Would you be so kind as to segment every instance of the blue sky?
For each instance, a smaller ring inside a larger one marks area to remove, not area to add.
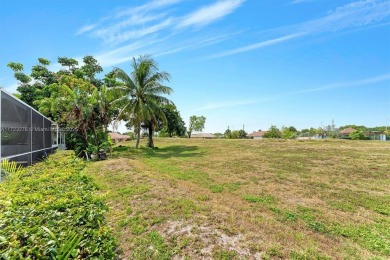
[[[272,124],[280,127],[293,125],[299,129],[330,124],[333,118],[336,125],[354,124],[372,126],[390,124],[390,1],[296,0],[204,0],[98,1],[52,0],[44,1],[0,0],[0,85],[12,92],[16,90],[17,84],[6,64],[11,61],[23,63],[27,74],[40,56],[52,60],[52,70],[58,70],[57,57],[64,56],[80,59],[87,54],[97,58],[107,73],[115,66],[130,72],[131,57],[150,53],[157,61],[161,70],[169,72],[173,77],[169,85],[175,90],[171,97],[187,123],[190,115],[203,115],[207,118],[205,132],[224,132],[226,128],[239,129],[244,125],[247,132],[268,129]]]

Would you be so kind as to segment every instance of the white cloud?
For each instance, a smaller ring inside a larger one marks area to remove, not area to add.
[[[381,2],[374,0],[368,0],[366,1],[359,1],[355,2],[339,7],[332,11],[326,16],[322,18],[305,23],[300,26],[300,30],[312,32],[317,32],[336,31],[349,29],[363,26],[378,22],[389,16],[390,16],[390,2]]]
[[[211,5],[202,8],[190,14],[183,19],[177,26],[177,28],[183,28],[193,26],[197,27],[204,26],[222,18],[227,15],[231,13],[241,5],[245,0],[229,0],[227,1],[219,1]]]
[[[99,62],[102,67],[107,67],[116,65],[125,62],[130,61],[134,57],[141,53],[150,53],[145,51],[146,48],[152,45],[157,44],[167,39],[163,38],[158,38],[160,39],[153,38],[149,38],[146,40],[139,40],[121,47],[95,55],[94,56]]]
[[[186,50],[192,49],[196,49],[200,48],[220,42],[228,39],[232,37],[238,33],[234,33],[232,34],[225,34],[217,36],[209,37],[203,37],[199,39],[192,39],[186,42],[180,42],[176,43],[176,45],[166,49],[162,49],[161,45],[168,40],[171,36],[161,37],[150,37],[140,40],[138,40],[130,44],[104,52],[93,55],[99,62],[103,67],[107,67],[112,66],[126,62],[132,60],[132,58],[139,54],[146,53],[150,53],[155,57],[162,56]]]
[[[268,40],[248,45],[231,50],[213,55],[212,55],[207,58],[214,58],[226,56],[236,54],[253,50],[265,47],[286,41],[305,35],[305,33],[295,33],[297,34],[292,34],[273,39]]]
[[[90,25],[86,25],[80,28],[76,33],[76,35],[78,35],[83,34],[92,30],[98,25],[96,24],[92,24]]]
[[[114,43],[116,44],[124,42],[131,39],[138,39],[150,34],[155,33],[167,27],[172,24],[172,19],[169,18],[160,22],[149,26],[139,27],[139,28],[122,31],[110,27],[95,31],[93,35],[103,39],[107,43]]]
[[[299,94],[317,92],[329,90],[333,89],[348,88],[348,87],[365,86],[370,85],[376,83],[390,80],[390,73],[382,75],[380,75],[375,77],[364,79],[354,81],[340,82],[333,83],[325,85],[319,87],[311,88],[294,92],[288,93],[291,94]]]
[[[262,48],[300,37],[313,34],[340,31],[359,28],[377,23],[382,21],[386,18],[390,16],[390,1],[383,2],[374,0],[368,0],[366,1],[358,1],[339,7],[333,11],[329,12],[328,15],[322,18],[313,20],[293,26],[289,26],[284,28],[278,28],[274,30],[276,31],[279,29],[285,30],[287,28],[290,32],[289,34],[240,47],[207,57],[208,58],[217,58],[254,50]]]
[[[105,44],[116,45],[125,42],[129,40],[140,39],[146,35],[156,33],[171,31],[176,28],[183,28],[191,26],[199,27],[204,26],[218,20],[231,13],[242,4],[246,0],[232,0],[218,1],[211,5],[203,7],[183,17],[178,17],[170,14],[170,9],[158,10],[181,2],[180,0],[155,0],[140,6],[133,7],[125,9],[118,10],[111,15],[100,20],[100,22],[94,25],[88,25],[83,27],[78,30],[77,34],[86,33],[94,37],[102,39]]]
[[[131,15],[130,17],[124,20],[106,28],[107,31],[118,31],[123,28],[125,28],[129,26],[133,27],[137,25],[142,25],[146,23],[152,22],[163,18],[167,15],[166,13],[154,14],[152,15],[139,13],[137,14]]]
[[[124,16],[129,16],[139,13],[145,13],[164,7],[176,4],[181,2],[183,0],[155,0],[140,6],[127,8],[125,9],[120,10],[115,13],[115,18],[120,18]]]
[[[234,36],[235,35],[239,34],[239,31],[238,33],[234,33],[215,36],[198,40],[191,39],[191,41],[186,43],[182,42],[180,43],[179,47],[173,48],[171,48],[167,50],[157,52],[152,56],[156,57],[170,54],[175,53],[186,50],[192,49],[196,49],[204,47],[218,43],[226,40]]]
[[[158,9],[179,3],[182,0],[154,0],[143,5],[117,10],[112,14],[101,19],[96,24],[83,26],[75,34],[83,34],[87,33],[91,36],[102,39],[105,44],[118,44],[133,39],[138,39],[143,37],[148,34],[159,32],[172,24],[172,18],[167,18],[168,13],[164,12],[158,12]]]
[[[170,7],[178,3],[182,2],[182,0],[154,0],[142,5],[124,9],[118,9],[109,15],[101,19],[94,25],[88,25],[83,27],[78,30],[78,34],[84,33],[96,38],[101,39],[106,46],[103,51],[94,55],[99,61],[103,67],[115,65],[131,60],[133,56],[142,53],[151,53],[157,56],[167,55],[190,49],[195,49],[211,45],[225,40],[238,33],[227,33],[220,30],[211,37],[200,33],[197,35],[192,34],[188,37],[181,37],[188,32],[185,30],[176,30],[179,25],[183,27],[205,25],[217,20],[231,13],[242,4],[246,0],[231,0],[217,1],[211,5],[203,7],[183,17],[179,17],[173,13],[176,9]],[[116,48],[113,46],[121,46]]]

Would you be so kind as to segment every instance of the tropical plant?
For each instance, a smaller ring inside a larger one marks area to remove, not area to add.
[[[167,121],[162,109],[163,105],[174,104],[170,100],[162,95],[172,93],[172,88],[162,85],[162,81],[169,81],[171,75],[166,72],[160,72],[156,63],[148,54],[137,58],[133,58],[132,66],[133,70],[130,75],[118,67],[114,69],[115,76],[122,82],[122,85],[113,88],[121,93],[121,97],[115,100],[120,110],[116,120],[124,120],[134,127],[137,136],[136,147],[139,148],[141,127],[143,123],[148,129],[148,147],[154,147],[153,138],[154,130],[158,123],[158,119]]]
[[[36,102],[39,106],[39,110],[43,113],[53,115],[59,125],[74,129],[74,131],[67,133],[67,147],[74,150],[77,155],[85,157],[92,155],[85,153],[91,144],[97,147],[107,140],[108,132],[108,127],[112,120],[116,112],[112,105],[112,101],[116,98],[114,91],[110,90],[105,86],[101,86],[98,90],[88,79],[79,78],[74,75],[64,75],[55,83],[50,85],[50,90],[51,94],[49,98],[45,98]]]
[[[87,157],[87,159],[92,158],[90,159],[99,160],[106,159],[106,152],[109,151],[111,156],[112,152],[112,147],[113,143],[110,137],[107,132],[105,132],[100,130],[95,133],[91,133],[88,137],[88,145],[85,150],[79,151],[85,153]]]
[[[60,260],[65,260],[69,259],[69,257],[75,258],[78,256],[79,250],[76,249],[80,242],[82,238],[82,236],[78,234],[74,231],[70,231],[68,235],[64,240],[63,242],[48,228],[44,226],[40,227],[49,235],[52,240],[48,242],[49,248],[46,250],[49,251],[49,252],[51,259]]]
[[[85,155],[79,151],[85,151],[89,146],[90,140],[89,136],[95,137],[91,144],[98,147],[107,140],[107,128],[116,112],[111,105],[116,95],[103,84],[115,85],[117,83],[111,81],[112,74],[106,75],[104,80],[97,79],[95,75],[103,71],[97,60],[90,56],[84,56],[83,61],[84,65],[80,66],[76,59],[64,57],[59,57],[57,62],[64,67],[57,72],[53,72],[48,69],[49,60],[42,58],[38,58],[38,64],[33,66],[30,75],[25,74],[23,65],[15,62],[10,62],[7,66],[13,70],[15,78],[21,83],[18,89],[20,99],[38,110],[43,114],[58,123],[61,128],[65,127],[76,130],[67,133],[67,147],[75,150],[76,154]],[[98,134],[101,130],[105,135]]]
[[[0,180],[5,179],[18,178],[22,175],[23,171],[23,167],[15,162],[13,161],[9,161],[5,159],[1,161],[1,165]]]

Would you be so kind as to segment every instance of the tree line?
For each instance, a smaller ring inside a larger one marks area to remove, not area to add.
[[[388,135],[388,131],[387,126],[368,127],[360,125],[347,125],[336,128],[333,123],[327,126],[316,128],[306,128],[299,131],[293,126],[287,127],[284,126],[280,129],[273,125],[267,130],[265,132],[263,136],[265,138],[276,138],[291,139],[295,139],[299,137],[309,137],[318,136],[322,138],[342,138],[356,140],[363,140],[367,139],[366,133],[375,132],[379,132]],[[228,127],[223,134],[219,133],[213,134],[218,137],[222,137],[228,139],[241,139],[248,138],[248,133],[243,130],[244,129],[231,131]],[[351,128],[357,130],[347,135],[341,135],[340,132],[347,128]],[[257,130],[261,132],[261,129]]]

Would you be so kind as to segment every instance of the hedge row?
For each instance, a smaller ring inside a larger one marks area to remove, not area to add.
[[[0,183],[0,259],[66,259],[70,258],[97,259],[116,259],[116,245],[104,218],[107,208],[97,193],[97,188],[88,176],[84,174],[85,162],[74,157],[71,153],[61,151],[49,157],[46,161],[25,169],[21,176]]]

